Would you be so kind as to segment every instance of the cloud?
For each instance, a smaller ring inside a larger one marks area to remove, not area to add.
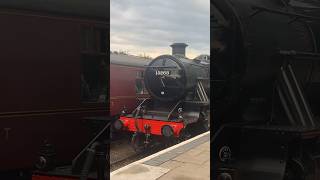
[[[183,42],[189,44],[187,51],[187,56],[192,58],[200,54],[209,54],[210,50],[210,4],[209,0],[111,0],[110,32],[111,50],[118,50],[129,51],[129,53],[137,55],[144,53],[153,57],[163,54],[170,54],[171,52],[169,45],[175,42]]]

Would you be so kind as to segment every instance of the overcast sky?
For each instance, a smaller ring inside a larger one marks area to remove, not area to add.
[[[209,54],[210,50],[210,9],[209,0],[111,0],[111,18],[110,31],[111,51],[127,51],[131,54],[136,55],[141,55],[145,54],[154,57],[163,54],[171,54],[171,49],[169,45],[175,42],[183,42],[188,44],[187,51],[187,57],[192,58],[200,54]]]

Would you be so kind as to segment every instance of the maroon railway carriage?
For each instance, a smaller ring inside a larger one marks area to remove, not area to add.
[[[30,0],[26,1],[12,0],[1,0],[0,5],[0,57],[1,61],[0,70],[0,80],[1,84],[0,93],[0,171],[32,168],[39,157],[40,150],[46,144],[54,149],[57,164],[69,162],[89,140],[90,136],[82,117],[93,116],[107,116],[108,71],[107,67],[108,59],[108,39],[107,32],[109,15],[106,10],[110,4],[104,0],[84,0],[70,1],[60,0],[50,1]]]
[[[146,90],[144,86],[143,75],[146,66],[151,60],[147,59],[129,55],[111,53],[110,56],[110,118],[117,118],[118,116],[124,108],[131,111],[135,108],[139,101],[139,99],[143,99],[149,97]],[[83,178],[83,173],[72,171],[73,167],[67,166],[62,167],[49,171],[34,171],[32,178],[34,180],[67,180],[78,179],[82,176]],[[96,173],[88,173],[88,178],[97,179]],[[82,167],[84,163],[80,165]]]
[[[151,61],[150,59],[142,58],[134,56],[121,54],[116,54],[112,53],[110,56],[110,107],[111,107],[110,111],[111,115],[118,115],[121,111],[124,108],[131,112],[137,105],[137,100],[149,97],[144,85],[143,76],[146,65]]]

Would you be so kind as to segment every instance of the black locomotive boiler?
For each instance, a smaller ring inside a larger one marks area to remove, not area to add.
[[[172,45],[173,51],[173,55],[162,55],[156,58],[148,64],[144,73],[144,84],[151,98],[144,99],[140,105],[131,113],[128,113],[124,110],[118,121],[114,123],[115,129],[132,132],[133,134],[131,141],[133,146],[136,150],[141,150],[152,144],[151,142],[157,142],[161,141],[170,142],[190,136],[194,132],[190,128],[195,126],[203,130],[209,130],[209,123],[209,63],[201,59],[189,59],[185,57],[185,48],[187,45],[183,43],[176,43]]]
[[[212,67],[214,110],[215,119],[213,140],[214,178],[231,180],[238,179],[257,179],[262,180],[266,179],[281,180],[297,179],[302,180],[319,179],[320,151],[319,144],[320,130],[319,126],[320,84],[320,59],[319,48],[320,38],[319,7],[316,1],[282,0],[214,0],[211,4],[213,11],[212,18],[213,38],[212,45],[214,57],[211,63]]]

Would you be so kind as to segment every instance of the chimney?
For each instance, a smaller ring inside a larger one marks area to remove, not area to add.
[[[178,55],[186,57],[184,56],[186,56],[185,53],[186,48],[188,45],[184,43],[172,43],[174,44],[170,45],[172,48],[172,55]]]

